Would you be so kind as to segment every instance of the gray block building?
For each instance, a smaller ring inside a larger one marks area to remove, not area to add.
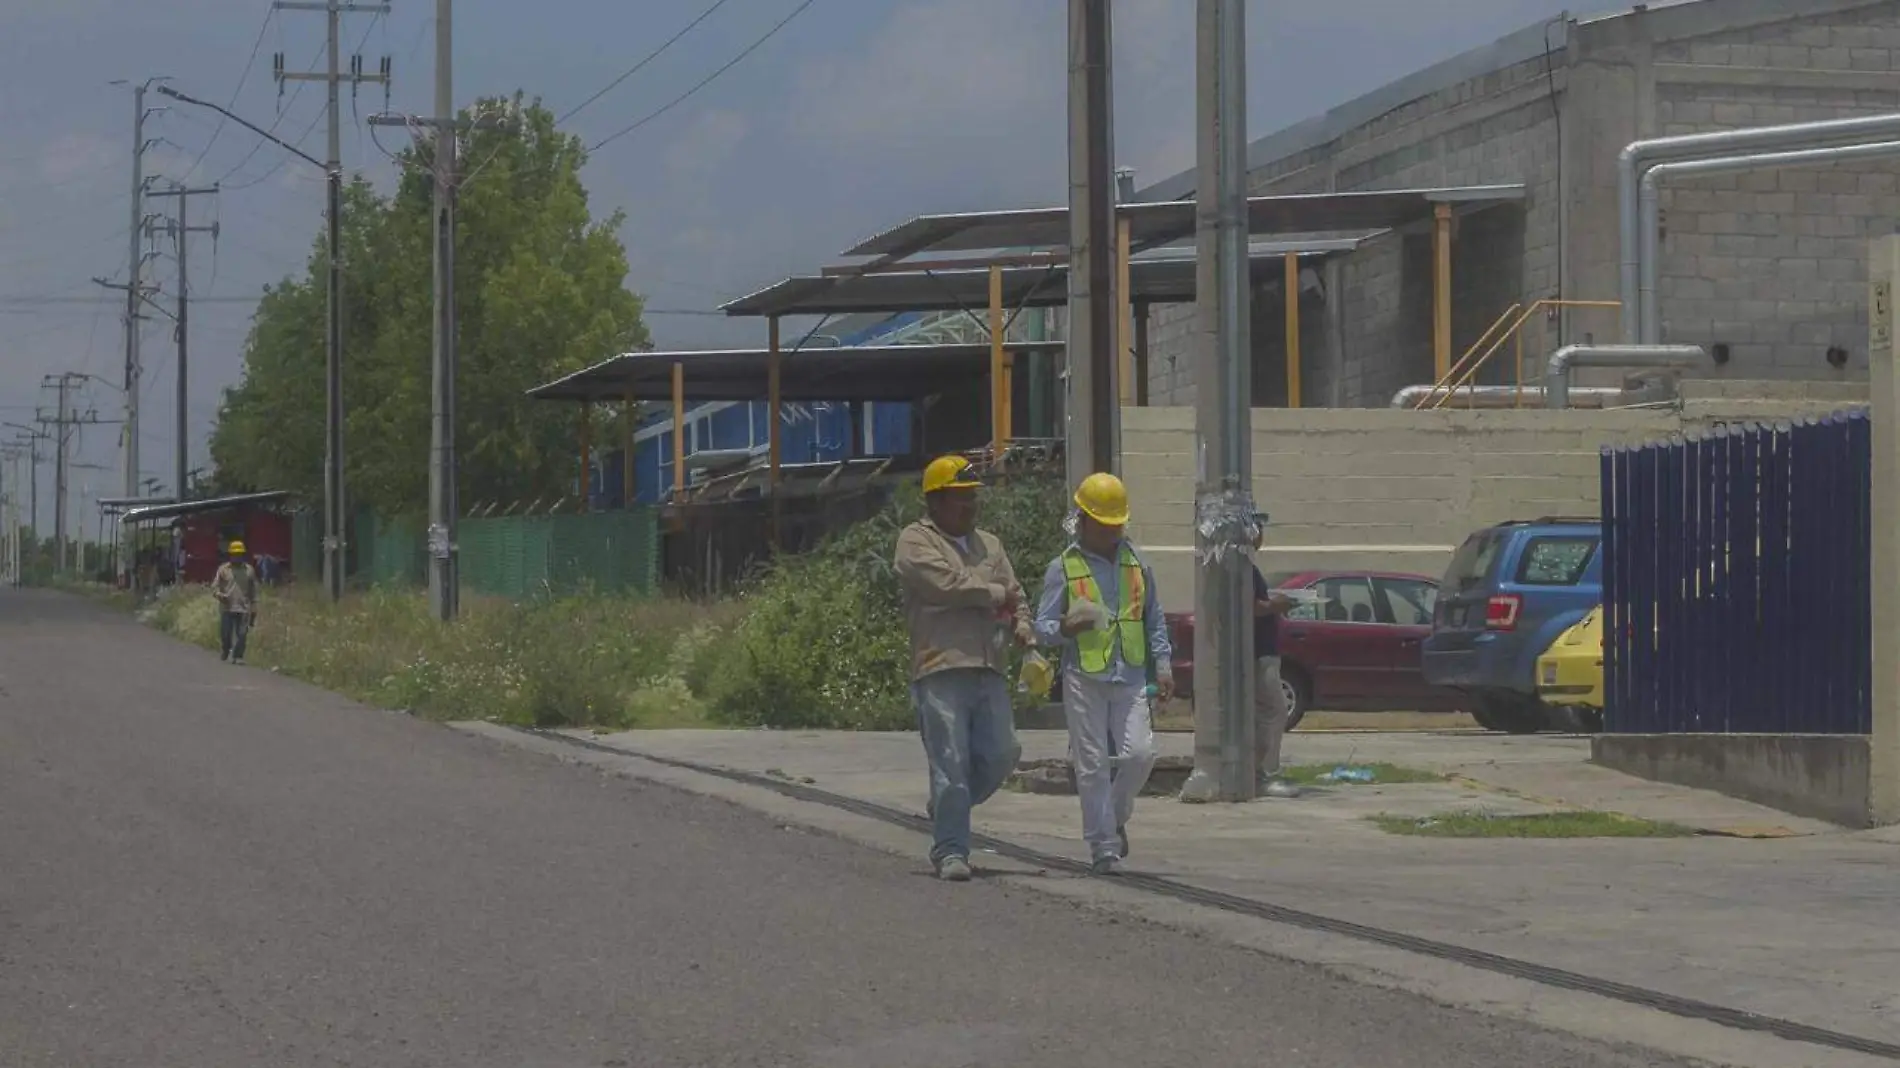
[[[1250,186],[1255,195],[1522,183],[1524,199],[1458,218],[1452,248],[1452,357],[1462,354],[1509,306],[1549,298],[1614,301],[1618,295],[1617,155],[1638,138],[1900,111],[1900,0],[1683,0],[1594,17],[1554,19],[1436,65],[1250,145]],[[1683,180],[1664,185],[1659,295],[1665,342],[1720,346],[1727,359],[1695,374],[1743,379],[1848,381],[1866,378],[1868,240],[1894,231],[1900,212],[1900,161]],[[1404,386],[1432,382],[1432,234],[1427,225],[1372,235],[1355,250],[1329,258],[1310,275],[1301,304],[1302,402],[1308,406],[1381,406]],[[1191,307],[1155,308],[1148,371],[1150,404],[1192,404],[1197,390],[1189,350]],[[1616,309],[1572,308],[1536,315],[1523,334],[1527,380],[1535,381],[1546,356],[1567,342],[1620,340]],[[1254,404],[1286,404],[1283,297],[1263,290],[1252,308]],[[1142,190],[1136,200],[1162,200],[1194,195],[1191,170]],[[1509,385],[1518,374],[1508,341],[1478,380]]]

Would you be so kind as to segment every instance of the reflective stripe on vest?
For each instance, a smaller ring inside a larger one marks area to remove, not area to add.
[[[1083,631],[1075,636],[1079,666],[1084,673],[1099,674],[1109,670],[1114,650],[1119,646],[1123,661],[1132,667],[1142,668],[1147,662],[1146,629],[1144,623],[1145,583],[1141,564],[1131,549],[1124,544],[1119,549],[1119,565],[1122,571],[1119,606],[1107,606],[1087,560],[1078,548],[1069,548],[1062,557],[1068,600],[1089,600],[1111,608],[1110,625],[1107,629]]]

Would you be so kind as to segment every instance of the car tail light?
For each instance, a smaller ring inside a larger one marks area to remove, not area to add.
[[[1509,631],[1515,628],[1521,607],[1521,599],[1518,595],[1502,594],[1493,596],[1487,601],[1486,624],[1487,629]]]

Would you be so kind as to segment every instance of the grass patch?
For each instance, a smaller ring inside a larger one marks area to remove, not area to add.
[[[1494,815],[1481,812],[1450,813],[1427,817],[1380,815],[1369,817],[1380,829],[1393,834],[1427,837],[1467,838],[1667,838],[1693,836],[1696,831],[1679,825],[1648,820],[1612,813],[1576,811],[1526,815]]]
[[[1445,775],[1429,771],[1387,763],[1351,764],[1326,763],[1322,764],[1295,765],[1284,768],[1282,774],[1289,781],[1298,785],[1330,785],[1334,782],[1328,777],[1337,769],[1343,767],[1368,770],[1373,773],[1374,782],[1365,784],[1342,782],[1338,785],[1379,785],[1437,783],[1448,781]]]
[[[520,604],[465,596],[459,622],[445,627],[430,616],[425,593],[377,589],[332,604],[315,588],[267,594],[250,638],[246,661],[255,668],[273,669],[379,707],[401,709],[435,720],[485,720],[546,727],[661,728],[711,725],[704,687],[710,658],[736,616],[734,607],[670,600],[586,595]],[[206,649],[218,648],[218,607],[205,587],[171,591],[144,614],[155,627]]]

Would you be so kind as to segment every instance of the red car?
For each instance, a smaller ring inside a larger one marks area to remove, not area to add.
[[[1280,623],[1282,675],[1290,706],[1289,730],[1313,707],[1345,711],[1457,711],[1459,694],[1424,684],[1420,647],[1430,633],[1439,584],[1431,577],[1406,572],[1312,571],[1267,575],[1269,586],[1279,589],[1312,589],[1326,601],[1296,606]],[[1178,693],[1192,698],[1194,683],[1194,614],[1168,613],[1168,622],[1175,651],[1174,670]]]

